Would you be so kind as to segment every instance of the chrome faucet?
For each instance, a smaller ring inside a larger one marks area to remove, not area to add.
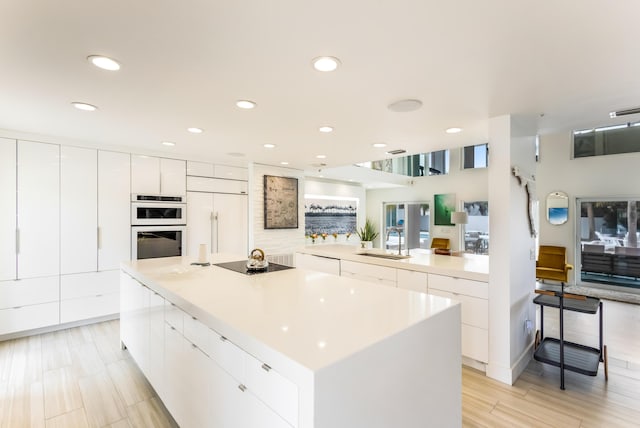
[[[393,226],[388,228],[387,227],[387,231],[386,240],[388,241],[390,233],[394,232],[398,233],[398,255],[402,255],[401,252],[401,240],[403,227],[397,227]]]

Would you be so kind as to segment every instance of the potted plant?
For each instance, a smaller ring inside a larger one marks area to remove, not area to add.
[[[376,230],[374,225],[371,220],[367,218],[363,227],[356,231],[357,234],[361,241],[361,248],[373,248],[373,240],[378,236],[378,232]]]

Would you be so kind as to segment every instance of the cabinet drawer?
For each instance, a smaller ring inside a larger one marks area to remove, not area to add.
[[[462,345],[462,354],[467,357],[486,363],[488,362],[488,330],[464,324],[462,324],[461,333]]]
[[[186,314],[178,307],[175,304],[165,300],[165,321],[170,325],[176,329],[180,334],[183,334],[184,328],[184,318]]]
[[[250,391],[288,422],[295,427],[298,425],[298,393],[297,386],[292,382],[275,371],[266,364],[260,361],[249,354],[245,354],[246,385]]]
[[[13,308],[29,305],[58,301],[59,299],[59,276],[34,278],[11,281],[4,281],[0,282],[0,309]]]
[[[428,285],[429,289],[436,289],[480,298],[484,299],[488,299],[488,284],[485,282],[434,274],[428,274]]]
[[[248,180],[248,169],[246,168],[230,166],[222,165],[214,165],[214,173],[215,177],[220,178],[238,180]]]
[[[94,296],[118,292],[119,288],[119,271],[113,270],[111,271],[97,272],[63,275],[60,278],[61,299],[69,299],[73,298]]]
[[[194,191],[218,193],[247,194],[247,182],[245,181],[230,180],[214,178],[201,177],[187,176],[187,191]]]
[[[395,285],[396,279],[396,269],[387,267],[364,263],[354,262],[346,260],[341,260],[341,272],[347,272],[363,276],[390,281],[392,281]]]
[[[24,306],[17,308],[12,308],[0,310],[0,335],[29,330],[59,324],[59,302],[55,302]]]
[[[303,269],[312,270],[336,275],[340,275],[340,260],[336,259],[300,253],[296,253],[296,267]]]
[[[224,337],[212,330],[208,330],[211,338],[210,345],[210,357],[219,364],[219,366],[241,383],[245,383],[244,360],[247,354],[241,349]]]
[[[420,272],[408,270],[401,269],[397,269],[397,286],[403,289],[427,293],[427,287],[428,281],[426,272]]]
[[[212,337],[210,333],[210,329],[191,315],[184,313],[184,337],[190,342],[198,347],[203,352],[209,356],[211,353],[211,345]]]
[[[443,291],[435,289],[430,289],[429,293],[434,295],[448,298],[460,301],[461,303],[462,323],[473,326],[485,329],[488,329],[488,301],[484,299],[453,293]]]
[[[101,295],[61,300],[60,305],[60,322],[64,323],[115,314],[119,313],[119,292]]]

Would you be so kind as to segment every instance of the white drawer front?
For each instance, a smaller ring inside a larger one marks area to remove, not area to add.
[[[181,334],[183,334],[183,329],[185,313],[178,307],[174,304],[168,301],[165,301],[165,320],[168,324],[172,326]]]
[[[427,293],[427,274],[423,272],[411,271],[412,270],[397,269],[397,286],[403,289]]]
[[[50,326],[59,324],[59,302],[51,302],[42,304],[23,306],[19,308],[12,308],[0,310],[0,335],[29,330],[47,326]]]
[[[115,314],[119,312],[119,292],[101,295],[76,298],[64,300],[60,301],[60,322],[64,323]]]
[[[277,413],[284,419],[295,427],[298,425],[298,390],[295,384],[252,356],[245,353],[246,381],[246,385],[250,391]]]
[[[185,313],[184,316],[184,335],[186,339],[195,345],[207,355],[211,355],[211,344],[212,338],[209,328],[195,318]]]
[[[199,177],[187,176],[187,191],[196,191],[218,193],[247,194],[247,182],[245,181],[230,180],[214,178]]]
[[[237,380],[242,383],[246,382],[245,377],[244,364],[245,352],[227,339],[210,329],[210,336],[212,337],[210,350],[211,352],[210,356],[215,361],[226,371]]]
[[[312,270],[336,275],[340,275],[340,260],[324,257],[300,253],[296,253],[296,267],[303,269]]]
[[[484,282],[465,279],[433,274],[428,274],[428,285],[429,289],[436,289],[480,298],[484,299],[488,299],[488,284]]]
[[[187,161],[186,172],[187,176],[214,177],[214,165],[210,163],[201,162],[193,161]]]
[[[0,282],[0,309],[13,308],[29,305],[51,302],[57,302],[59,299],[59,276],[48,277],[34,278],[10,281],[4,281]]]
[[[61,299],[68,299],[73,298],[94,296],[118,292],[119,288],[119,270],[112,270],[110,271],[94,272],[77,274],[61,275],[60,279]]]
[[[369,264],[349,261],[347,260],[341,260],[341,272],[347,272],[369,277],[390,281],[396,284],[396,269],[388,267]]]
[[[240,180],[248,180],[248,168],[237,167],[222,165],[214,165],[214,173],[215,177],[227,179]]]
[[[453,293],[443,291],[430,288],[429,293],[434,295],[461,301],[461,320],[463,324],[471,325],[479,328],[488,329],[488,301],[484,299]]]
[[[467,357],[486,363],[488,362],[488,330],[475,327],[470,325],[462,324],[461,332],[462,340],[462,354]]]

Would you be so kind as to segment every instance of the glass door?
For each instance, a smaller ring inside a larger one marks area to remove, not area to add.
[[[403,252],[408,248],[409,250],[417,248],[429,248],[429,203],[425,202],[405,202],[401,203],[383,203],[384,219],[384,227],[381,238],[385,249],[394,250],[398,250],[400,245]]]

